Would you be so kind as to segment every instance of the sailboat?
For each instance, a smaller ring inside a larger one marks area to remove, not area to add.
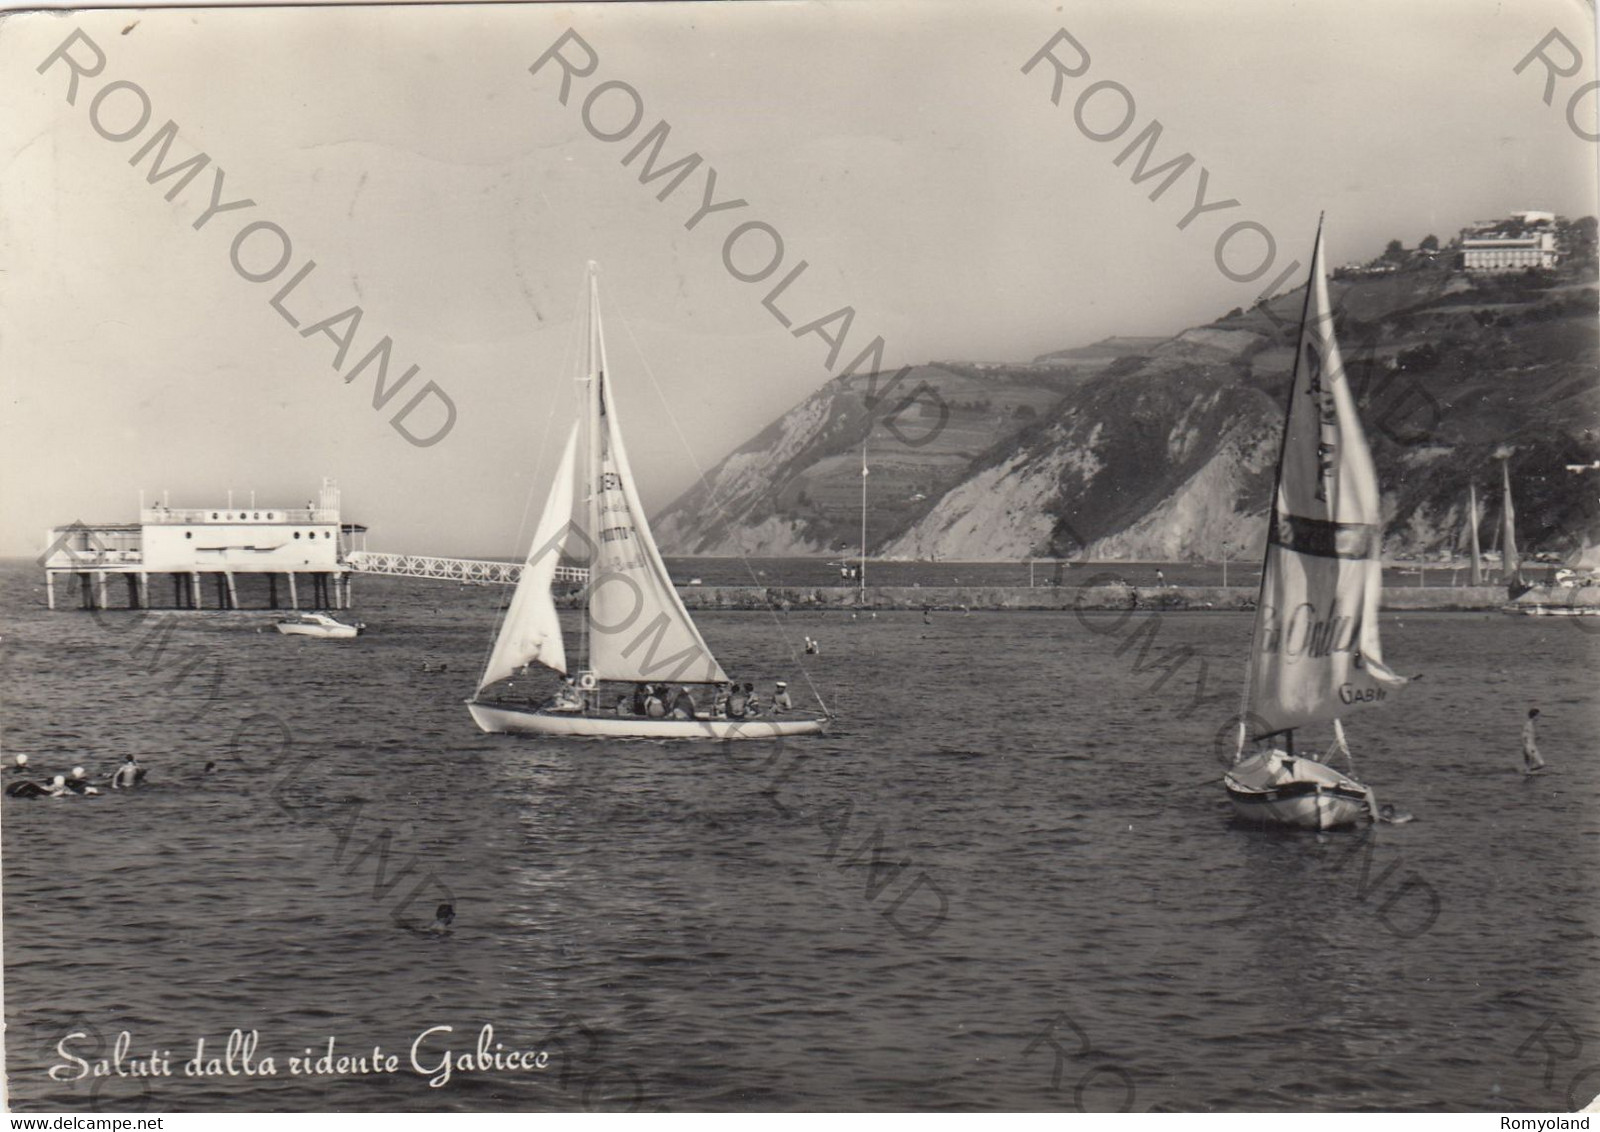
[[[1468,511],[1471,559],[1470,564],[1470,584],[1475,587],[1481,586],[1483,582],[1479,528],[1479,517],[1475,489],[1475,485],[1469,483],[1469,494]]]
[[[715,711],[717,689],[730,681],[683,606],[652,537],[627,458],[609,378],[599,308],[597,270],[592,262],[588,271],[588,344],[583,403],[570,431],[517,586],[468,709],[481,730],[554,736],[675,739],[746,739],[815,734],[822,731],[827,717],[791,713],[739,718]],[[561,552],[581,542],[589,557],[589,577],[585,585],[578,671],[574,681],[552,703],[538,707],[496,701],[489,688],[535,664],[567,677],[567,653],[551,588]],[[664,685],[701,694],[689,718],[633,710],[646,701],[644,685]],[[584,498],[580,516],[572,515],[578,485]]]
[[[1516,520],[1509,476],[1509,453],[1502,458],[1503,482],[1503,496],[1502,519],[1503,530],[1502,549],[1502,575],[1509,591],[1514,593],[1523,583],[1520,557],[1516,543],[1515,528]]]
[[[1334,739],[1324,759],[1338,752],[1349,758],[1341,717],[1381,704],[1407,681],[1384,666],[1379,643],[1378,605],[1381,594],[1381,511],[1376,474],[1333,332],[1319,220],[1277,468],[1238,744],[1223,784],[1237,814],[1248,821],[1322,830],[1380,817],[1373,789],[1323,762],[1296,754],[1295,732],[1306,725],[1332,722]]]

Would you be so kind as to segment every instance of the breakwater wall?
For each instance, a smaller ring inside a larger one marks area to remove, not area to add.
[[[864,598],[855,587],[683,586],[677,590],[690,610],[809,609],[948,610],[1051,610],[1246,611],[1255,608],[1256,587],[1186,586],[1149,587],[1095,586],[982,587],[976,586],[866,587]],[[1382,606],[1385,610],[1487,611],[1501,609],[1509,603],[1504,587],[1407,587],[1385,589]],[[1532,590],[1517,600],[1517,605],[1600,605],[1600,586],[1578,590]]]

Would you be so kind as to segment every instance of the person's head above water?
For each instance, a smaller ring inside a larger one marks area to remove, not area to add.
[[[65,777],[62,775],[55,775],[52,780],[52,785],[59,787],[65,785]]]
[[[1540,709],[1534,708],[1529,710],[1528,715],[1529,719],[1534,718],[1540,715]]]
[[[80,766],[72,768],[71,775],[74,780],[84,778],[86,773],[84,768]]]
[[[18,767],[25,767],[28,762],[28,756],[25,754],[17,754],[14,759],[14,764]]]
[[[135,763],[136,761],[134,754],[129,754],[125,756],[124,763]]]
[[[436,921],[446,924],[453,922],[455,915],[453,905],[448,903],[444,903],[439,905],[436,911]]]
[[[775,687],[780,690],[786,689],[788,685],[785,681],[777,681]]]

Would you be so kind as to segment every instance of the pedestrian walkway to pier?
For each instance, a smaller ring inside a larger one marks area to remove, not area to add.
[[[354,572],[365,574],[423,578],[481,584],[517,584],[524,567],[522,563],[396,554],[363,550],[349,553],[344,560],[345,567]],[[587,569],[557,566],[554,580],[582,584],[588,580]]]

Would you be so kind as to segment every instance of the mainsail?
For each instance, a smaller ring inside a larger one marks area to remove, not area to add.
[[[516,669],[534,661],[565,675],[566,661],[558,616],[550,589],[569,528],[574,492],[576,444],[579,430],[575,423],[569,434],[524,567],[479,686],[479,690],[512,674]]]
[[[589,524],[590,577],[586,607],[590,668],[600,680],[722,683],[728,680],[683,606],[652,537],[627,459],[615,406],[609,394],[603,337],[601,333],[596,281],[591,274],[591,366]]]
[[[1375,469],[1359,421],[1334,334],[1326,283],[1322,235],[1318,230],[1277,474],[1247,688],[1247,718],[1255,738],[1348,714],[1355,706],[1375,704],[1406,682],[1383,664],[1379,642],[1378,608],[1381,591],[1381,509]]]
[[[1469,484],[1469,519],[1471,559],[1470,568],[1470,583],[1474,586],[1482,586],[1481,552],[1479,534],[1479,517],[1475,489],[1475,485]]]
[[[1515,513],[1509,476],[1509,457],[1502,461],[1504,481],[1502,559],[1502,573],[1506,581],[1520,580],[1520,559],[1515,538]]]

